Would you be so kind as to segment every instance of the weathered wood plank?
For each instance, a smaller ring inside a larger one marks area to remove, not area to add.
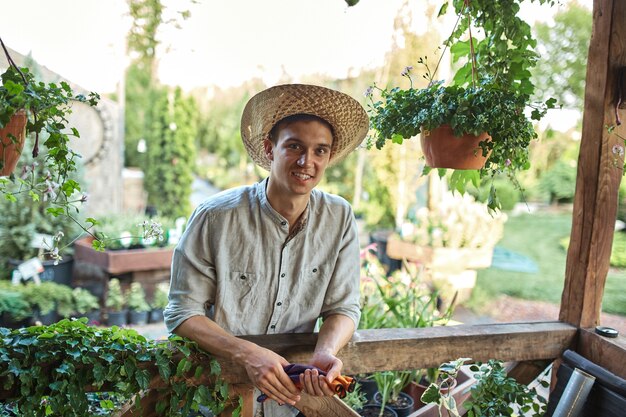
[[[535,323],[505,323],[482,325],[466,325],[412,329],[384,329],[359,331],[338,355],[344,364],[344,373],[351,375],[386,370],[415,369],[437,366],[446,361],[468,356],[476,361],[485,361],[492,358],[508,361],[519,361],[553,359],[558,357],[575,342],[577,329],[573,326],[558,322],[537,322]],[[316,335],[300,334],[284,335],[250,336],[245,338],[275,351],[291,362],[306,362],[310,357],[316,343]],[[245,382],[247,377],[243,369],[226,361],[221,361],[223,378],[231,382]]]
[[[616,134],[609,134],[607,126],[616,125],[615,108],[616,77],[620,67],[626,66],[626,25],[626,2],[610,0],[594,0],[592,36],[589,49],[582,136],[578,167],[571,236],[566,265],[566,277],[561,304],[560,320],[585,328],[595,326],[599,319],[611,249],[617,208],[618,187],[622,176],[623,157],[613,151],[613,146],[624,145]],[[626,136],[626,128],[624,124],[614,132]],[[622,118],[626,119],[625,111],[619,110]]]
[[[626,379],[626,337],[621,335],[616,338],[609,338],[603,337],[595,333],[594,329],[581,329],[579,332],[579,339],[577,352],[581,355],[618,376]]]

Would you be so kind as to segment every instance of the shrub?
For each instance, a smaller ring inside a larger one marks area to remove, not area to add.
[[[105,305],[110,311],[122,311],[126,305],[126,301],[123,293],[121,287],[119,279],[115,278],[111,278],[109,282],[108,290]]]
[[[131,285],[127,303],[128,307],[132,310],[141,312],[150,310],[150,307],[145,298],[145,293],[143,288],[139,282],[133,282]]]

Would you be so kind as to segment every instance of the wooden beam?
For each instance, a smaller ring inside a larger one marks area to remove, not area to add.
[[[616,338],[606,338],[595,333],[594,329],[581,329],[579,333],[579,339],[577,352],[589,360],[618,376],[626,379],[626,337],[621,335]]]
[[[416,369],[434,367],[444,362],[466,356],[476,361],[486,361],[490,359],[499,359],[505,361],[521,361],[551,359],[559,357],[564,350],[571,347],[576,339],[577,328],[568,324],[557,322],[537,322],[535,323],[503,323],[483,325],[466,325],[412,329],[383,329],[358,331],[349,343],[339,353],[339,357],[344,363],[343,373],[350,375],[386,370]],[[316,334],[284,334],[267,336],[249,336],[244,338],[274,351],[283,356],[290,362],[307,362],[312,354],[316,340]],[[226,361],[221,361],[222,375],[228,382],[242,383],[247,381],[247,375],[241,367]]]
[[[561,303],[560,320],[582,328],[595,327],[599,320],[613,237],[617,208],[618,190],[623,168],[623,141],[617,135],[626,136],[626,112],[616,109],[617,74],[620,68],[626,66],[626,2],[619,0],[594,0],[592,36],[589,49],[582,136],[578,166],[571,235],[567,258],[565,283]],[[616,126],[616,114],[618,110],[625,123],[610,134],[607,126]]]

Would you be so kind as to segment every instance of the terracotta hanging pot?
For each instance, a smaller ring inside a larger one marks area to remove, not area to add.
[[[425,156],[427,166],[434,168],[447,168],[467,170],[468,169],[480,169],[484,166],[489,155],[483,157],[482,149],[479,145],[480,141],[491,140],[486,132],[478,136],[467,134],[460,137],[455,136],[452,128],[448,125],[442,125],[428,132],[422,132],[420,137],[422,150]]]
[[[21,154],[24,144],[26,129],[27,118],[25,110],[20,110],[12,116],[9,122],[4,128],[0,129],[0,139],[1,143],[0,152],[0,176],[9,176],[13,171]],[[9,135],[13,135],[16,139],[12,139]]]

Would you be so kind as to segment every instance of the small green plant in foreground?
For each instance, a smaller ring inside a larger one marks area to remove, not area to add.
[[[101,396],[100,407],[111,412],[117,408],[115,404],[126,403],[138,398],[139,393],[149,388],[151,380],[158,374],[167,387],[156,390],[166,390],[170,396],[167,401],[163,400],[156,405],[156,412],[162,416],[174,416],[187,415],[192,410],[197,411],[199,403],[206,406],[216,415],[223,410],[228,393],[228,386],[218,377],[221,371],[218,363],[194,343],[176,336],[164,341],[150,341],[132,329],[108,328],[98,328],[86,325],[87,318],[76,320],[63,320],[51,326],[36,326],[14,330],[0,328],[0,388],[10,395],[2,407],[20,416],[48,416],[81,417],[88,416],[90,393],[85,392],[86,387],[93,387],[97,393],[110,392]],[[186,381],[198,378],[206,374],[211,374],[212,387],[188,385]],[[115,397],[115,402],[104,398]]]

